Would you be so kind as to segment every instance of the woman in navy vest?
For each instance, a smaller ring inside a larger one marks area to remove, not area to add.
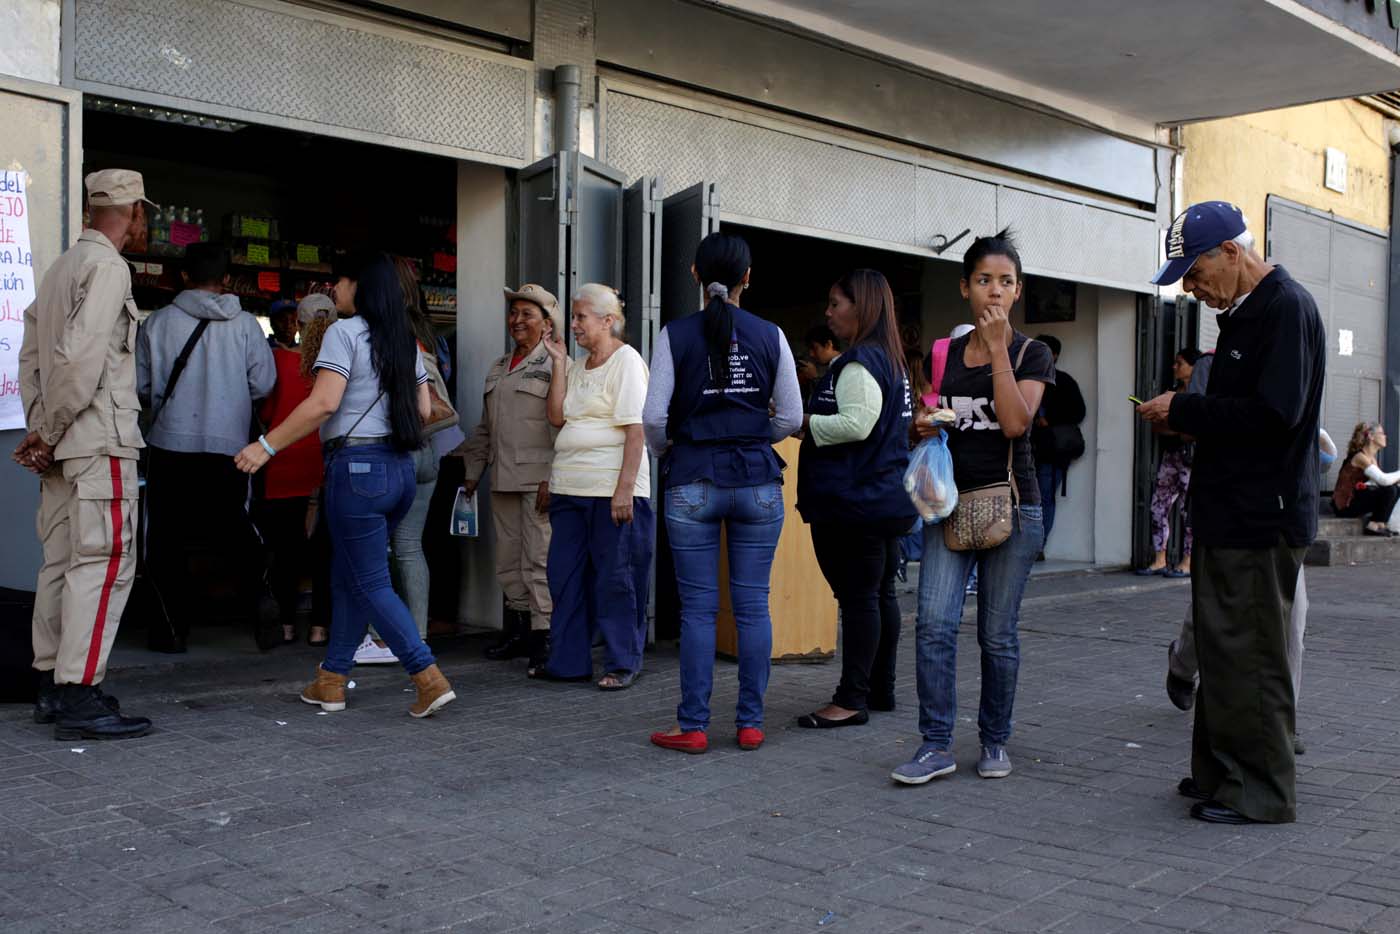
[[[1021,260],[1007,233],[976,239],[965,252],[961,292],[969,304],[976,329],[950,343],[939,385],[932,386],[934,406],[953,410],[957,418],[946,430],[958,489],[962,491],[1007,481],[1010,454],[1018,503],[1009,538],[996,547],[979,551],[952,551],[945,546],[942,526],[926,526],[920,572],[916,641],[916,670],[923,743],[912,760],[894,769],[892,779],[903,784],[920,784],[956,770],[951,748],[956,712],[956,649],[969,571],[979,571],[977,606],[978,644],[981,651],[981,693],[978,727],[981,750],[976,772],[983,778],[1003,778],[1013,770],[1004,746],[1010,737],[1019,662],[1018,620],[1021,600],[1030,569],[1044,542],[1040,493],[1029,433],[1046,386],[1055,384],[1055,367],[1049,347],[1013,329],[1007,318],[1022,291]],[[919,435],[926,438],[939,430],[922,413],[915,426]]]
[[[703,311],[667,324],[654,347],[643,425],[649,447],[660,459],[666,523],[681,606],[680,673],[682,695],[675,728],[652,734],[651,742],[664,748],[699,754],[707,750],[716,626],[721,528],[726,531],[731,599],[738,635],[739,693],[736,710],[737,742],[741,749],[754,750],[763,742],[763,700],[770,669],[769,575],[784,516],[780,462],[771,445],[795,432],[801,421],[800,393],[792,354],[778,327],[737,307],[750,276],[750,249],[742,237],[718,232],[707,236],[698,247],[692,271],[708,298]]]
[[[841,607],[842,635],[842,677],[830,704],[797,719],[799,726],[818,729],[868,723],[868,709],[893,710],[896,649],[901,619],[895,588],[900,540],[917,516],[902,482],[908,464],[911,398],[892,290],[882,273],[858,268],[831,287],[826,317],[831,329],[850,348],[834,360],[810,400],[798,472],[798,511],[810,525],[817,560]]]

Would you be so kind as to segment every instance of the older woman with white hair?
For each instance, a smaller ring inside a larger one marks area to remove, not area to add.
[[[602,636],[605,673],[596,685],[603,691],[628,689],[641,674],[654,524],[650,502],[649,464],[645,456],[642,415],[648,384],[648,369],[640,354],[623,340],[625,320],[616,291],[592,282],[581,287],[572,300],[571,329],[577,346],[587,351],[587,358],[571,361],[557,338],[544,341],[554,368],[547,401],[548,421],[559,430],[549,486],[551,535],[548,560],[549,586],[554,608],[548,662],[528,669],[530,677],[572,681],[592,681],[592,646],[595,634]]]

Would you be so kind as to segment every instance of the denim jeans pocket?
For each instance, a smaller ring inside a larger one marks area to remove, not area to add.
[[[667,500],[667,507],[677,513],[688,517],[695,515],[705,508],[708,498],[708,484],[704,481],[696,481],[671,488],[668,493]]]
[[[771,513],[775,511],[781,512],[783,508],[782,486],[778,481],[751,487],[755,503],[761,512]]]
[[[1042,522],[1043,518],[1043,507],[1040,505],[1023,505],[1019,507],[1020,518],[1026,521]]]
[[[388,478],[386,465],[382,463],[350,461],[347,466],[351,491],[358,496],[371,499],[384,496],[388,490]]]

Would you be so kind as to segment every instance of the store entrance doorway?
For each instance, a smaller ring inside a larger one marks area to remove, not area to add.
[[[181,277],[186,247],[201,240],[226,246],[231,259],[228,289],[269,333],[268,311],[278,302],[294,303],[312,293],[330,292],[336,262],[350,253],[373,250],[406,260],[417,276],[431,327],[418,340],[437,359],[451,396],[456,384],[456,255],[458,162],[409,151],[111,100],[88,97],[83,125],[84,173],[118,166],[143,173],[147,195],[161,207],[148,209],[148,229],[124,252],[133,269],[133,294],[142,318],[171,303],[184,286]],[[231,614],[240,602],[228,598],[232,584],[214,553],[189,552],[188,569],[207,609],[193,623],[190,644],[253,649],[249,622]],[[447,535],[448,518],[428,522],[423,542],[431,564],[431,616],[457,621],[462,560],[460,543]],[[123,651],[141,645],[142,601],[133,598]],[[250,509],[255,517],[265,492],[256,478],[250,490]],[[457,443],[444,432],[433,440],[444,451]],[[455,491],[459,478],[440,475],[438,483]],[[148,532],[143,523],[137,558],[143,559]]]

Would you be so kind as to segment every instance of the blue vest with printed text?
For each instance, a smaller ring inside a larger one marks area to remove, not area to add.
[[[704,479],[726,488],[764,484],[781,478],[781,465],[771,443],[769,408],[781,356],[778,327],[732,305],[733,335],[729,357],[729,383],[721,388],[712,377],[704,331],[704,311],[665,325],[674,367],[674,387],[668,413],[667,433],[672,444],[662,463],[664,489]]]
[[[902,482],[909,459],[909,430],[912,417],[912,396],[907,378],[892,365],[884,349],[869,342],[853,346],[835,360],[812,394],[808,409],[810,416],[837,414],[835,386],[843,368],[858,361],[879,384],[883,400],[879,419],[864,440],[818,446],[809,430],[802,443],[798,468],[797,507],[805,522],[868,522],[906,518],[912,523],[916,513]]]

